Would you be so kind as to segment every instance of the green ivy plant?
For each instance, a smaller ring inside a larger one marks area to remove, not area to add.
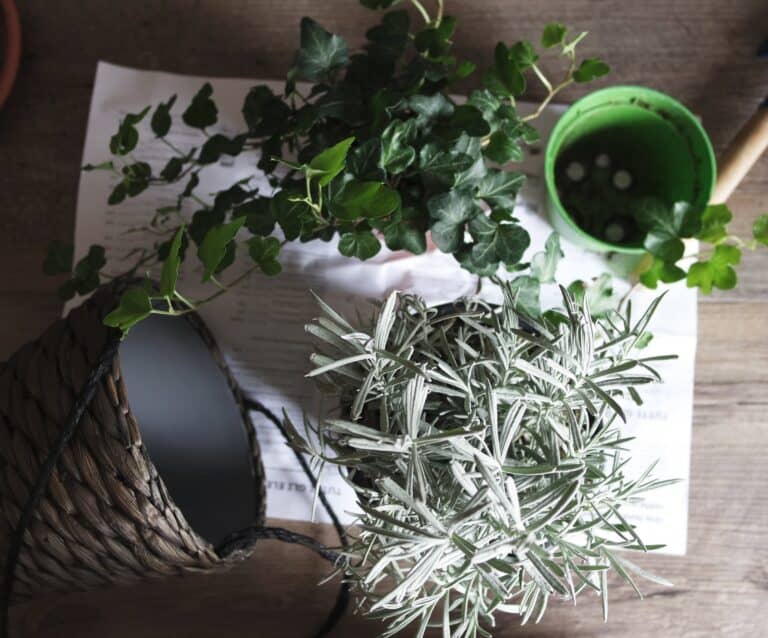
[[[715,288],[723,290],[733,289],[737,283],[737,275],[734,266],[739,264],[743,250],[754,250],[760,245],[768,245],[768,214],[759,216],[753,226],[751,239],[746,241],[729,232],[728,225],[734,216],[726,204],[713,204],[698,212],[685,202],[677,202],[670,208],[652,200],[649,205],[640,207],[636,213],[636,221],[646,232],[643,246],[649,254],[641,263],[639,279],[642,284],[654,290],[659,282],[670,283],[685,280],[688,287],[697,287],[707,295]],[[684,239],[696,238],[703,245],[698,255],[685,255]],[[686,271],[679,262],[684,257],[692,257],[692,262]]]
[[[306,17],[301,22],[301,43],[281,96],[266,86],[252,87],[243,103],[244,131],[231,136],[214,132],[219,114],[210,84],[205,84],[184,109],[179,123],[172,113],[176,97],[123,118],[109,145],[112,159],[83,169],[109,171],[120,179],[107,201],[112,206],[154,187],[178,186],[176,203],[157,210],[147,236],[160,239],[139,254],[133,273],[163,261],[164,284],[159,290],[144,286],[130,290],[106,323],[126,330],[150,313],[180,314],[196,308],[256,270],[270,276],[280,272],[279,250],[286,242],[339,239],[338,250],[347,257],[369,259],[378,253],[382,244],[419,255],[427,249],[427,233],[441,251],[452,254],[463,267],[480,275],[493,275],[501,266],[516,270],[531,239],[513,214],[515,199],[525,177],[501,166],[522,159],[525,147],[539,138],[531,123],[558,92],[573,82],[587,82],[608,73],[608,65],[597,59],[578,60],[575,49],[585,33],[572,37],[561,23],[545,26],[539,48],[552,51],[564,61],[563,78],[554,83],[541,71],[537,49],[528,41],[497,44],[492,67],[482,76],[483,87],[472,92],[464,104],[450,97],[454,83],[475,73],[475,64],[452,53],[456,19],[445,14],[442,0],[431,14],[419,1],[361,0],[367,8],[387,9],[396,4],[411,4],[424,24],[412,25],[409,13],[402,9],[385,13],[380,23],[368,30],[362,51],[351,52],[343,39]],[[245,153],[259,154],[258,164],[277,191],[275,195],[260,193],[251,179],[242,179],[207,199],[198,192],[200,173],[224,157]],[[175,285],[179,265],[194,253],[203,266],[203,278],[214,290],[206,299],[188,299]],[[133,155],[141,143],[138,125],[148,117],[153,135],[173,150],[173,155],[159,172]],[[60,290],[64,298],[91,290],[100,283],[98,254],[77,265],[72,279]],[[531,76],[545,87],[547,94],[537,111],[523,118],[515,107]],[[172,128],[182,126],[199,130],[201,145],[187,150],[177,149],[167,137]],[[238,252],[247,252],[252,262],[246,273],[227,283],[222,280]],[[48,272],[70,271],[61,244],[54,245]]]

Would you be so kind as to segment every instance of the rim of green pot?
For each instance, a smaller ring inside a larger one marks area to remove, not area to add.
[[[617,85],[592,92],[582,97],[572,104],[561,116],[550,134],[545,152],[545,178],[547,194],[558,215],[578,237],[582,238],[586,244],[598,247],[605,252],[613,252],[631,255],[644,255],[647,251],[642,247],[621,245],[607,242],[584,231],[576,222],[560,201],[555,182],[554,170],[556,159],[554,146],[558,144],[562,150],[562,140],[558,139],[567,134],[567,129],[579,120],[572,117],[586,103],[603,98],[607,100],[595,104],[594,108],[603,108],[612,95],[615,100],[621,97],[623,102],[630,94],[634,97],[649,97],[655,106],[666,106],[688,119],[693,128],[700,137],[703,145],[706,163],[711,175],[710,183],[705,186],[706,202],[708,203],[715,185],[717,171],[715,154],[709,137],[698,118],[683,104],[665,93],[646,87],[634,85]]]

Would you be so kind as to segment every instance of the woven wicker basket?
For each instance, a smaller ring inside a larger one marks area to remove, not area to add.
[[[103,325],[102,318],[116,303],[118,286],[101,288],[90,300],[50,327],[41,338],[23,347],[6,364],[0,364],[0,557],[5,598],[16,601],[56,591],[80,590],[185,574],[225,569],[249,554],[250,547],[240,545],[225,556],[191,528],[183,513],[174,503],[142,443],[140,426],[132,412],[121,373],[119,334]],[[265,498],[263,472],[254,433],[248,422],[242,396],[230,374],[211,335],[194,315],[187,315],[223,371],[238,405],[251,441],[253,478],[256,483],[256,525],[263,524]]]

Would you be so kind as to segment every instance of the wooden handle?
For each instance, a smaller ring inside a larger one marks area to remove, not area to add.
[[[752,116],[739,132],[726,151],[719,163],[717,181],[711,199],[712,204],[724,203],[730,196],[752,167],[768,147],[768,106],[763,106]]]

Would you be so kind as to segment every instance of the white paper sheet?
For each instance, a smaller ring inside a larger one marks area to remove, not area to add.
[[[278,413],[284,409],[299,423],[304,412],[314,416],[320,407],[312,383],[305,379],[311,345],[303,326],[318,312],[309,292],[311,288],[336,308],[351,310],[396,289],[418,293],[435,304],[475,292],[477,278],[458,267],[452,257],[435,251],[419,256],[392,253],[384,248],[373,260],[361,262],[340,256],[334,242],[287,243],[281,254],[283,272],[276,278],[256,276],[201,311],[243,388]],[[678,353],[679,359],[662,367],[666,383],[645,392],[646,402],[642,408],[628,406],[627,432],[637,437],[631,445],[633,470],[641,471],[653,460],[660,459],[656,476],[683,479],[679,484],[659,490],[630,512],[646,543],[666,543],[668,553],[685,553],[688,481],[696,327],[696,293],[681,286],[671,288],[651,328],[655,335],[648,352]],[[121,116],[178,94],[177,106],[186,104],[206,80],[212,84],[219,109],[219,131],[230,134],[244,128],[240,111],[246,92],[257,80],[203,78],[133,70],[100,62],[97,71],[82,162],[95,164],[109,158],[108,143]],[[79,188],[75,240],[75,258],[80,258],[94,242],[107,246],[108,267],[119,273],[129,264],[121,259],[134,247],[146,245],[147,235],[125,233],[128,229],[147,223],[157,207],[173,203],[175,188],[156,189],[111,208],[105,203],[116,179],[105,171],[83,172]],[[256,421],[267,477],[267,514],[272,517],[305,520],[311,519],[312,488],[276,429],[257,415]],[[516,212],[533,239],[527,256],[541,249],[551,229],[539,211],[543,157],[540,147],[522,166],[529,177]],[[200,196],[230,186],[241,178],[258,173],[254,154],[224,159],[201,173]],[[563,241],[564,259],[558,270],[564,282],[600,275],[608,266],[603,258]],[[326,471],[322,482],[337,511],[355,512],[353,493],[334,471]],[[134,155],[160,168],[172,152],[150,134],[146,120],[142,126],[142,142]],[[175,125],[168,139],[183,150],[199,143],[198,131]],[[181,274],[184,289],[193,293],[200,279],[200,268],[190,261]],[[544,140],[563,107],[552,107],[537,121]],[[633,297],[639,310],[659,293],[644,292]],[[481,294],[490,300],[498,299],[498,291],[485,286]],[[629,287],[625,282],[617,282],[619,294]],[[270,188],[262,177],[258,184],[268,193]],[[232,268],[231,278],[244,263],[239,261]],[[318,508],[317,519],[326,520],[324,512]],[[179,124],[179,107],[172,112]]]

